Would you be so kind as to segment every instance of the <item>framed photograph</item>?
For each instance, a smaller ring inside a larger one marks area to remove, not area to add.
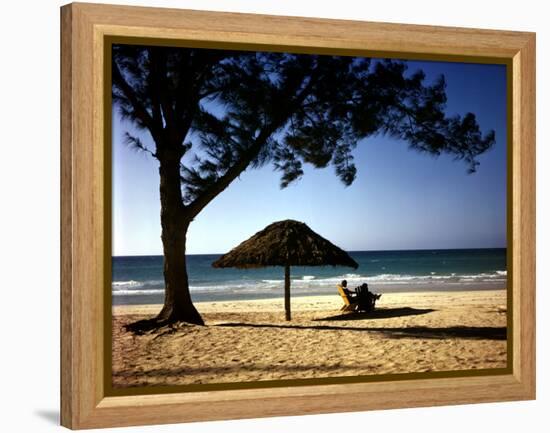
[[[530,399],[535,399],[535,34],[528,33],[72,3],[61,8],[61,199],[61,424],[74,429]]]

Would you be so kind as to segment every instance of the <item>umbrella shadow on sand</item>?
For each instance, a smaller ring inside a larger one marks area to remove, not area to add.
[[[483,327],[461,326],[443,327],[433,328],[424,326],[408,327],[356,327],[325,325],[317,325],[313,326],[307,325],[276,324],[264,323],[249,323],[239,322],[237,323],[221,323],[212,326],[223,327],[268,328],[278,329],[295,330],[339,331],[346,332],[374,333],[383,335],[388,338],[397,339],[407,338],[410,339],[428,339],[433,340],[454,338],[476,340],[506,340],[507,336],[507,331],[506,327]]]
[[[411,338],[436,340],[453,338],[475,340],[507,340],[507,327],[482,327],[462,326],[440,327],[435,328],[424,326],[400,327],[356,327],[332,325],[283,324],[265,323],[250,323],[238,322],[236,323],[221,323],[213,326],[228,327],[267,328],[297,330],[305,330],[356,332],[377,333],[393,339]],[[431,309],[418,309],[407,307],[400,308],[386,308],[364,313],[350,313],[314,319],[314,322],[323,322],[379,319],[426,314],[437,310]]]
[[[322,318],[314,319],[314,321],[338,321],[361,320],[383,319],[407,316],[420,315],[436,311],[433,309],[420,309],[408,307],[401,307],[399,308],[382,308],[369,312],[357,312],[341,314]]]

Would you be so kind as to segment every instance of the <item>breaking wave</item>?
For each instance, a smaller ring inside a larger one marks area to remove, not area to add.
[[[454,273],[439,275],[433,272],[426,275],[397,274],[385,273],[374,275],[365,275],[348,273],[326,278],[318,278],[311,275],[307,275],[291,279],[292,291],[296,293],[306,290],[316,289],[329,291],[334,290],[335,286],[345,279],[351,288],[366,282],[374,288],[409,286],[413,289],[420,286],[422,287],[439,286],[443,288],[448,285],[473,285],[477,283],[506,283],[507,271],[498,270],[494,272],[474,274],[458,274]],[[221,292],[234,293],[250,293],[272,291],[280,291],[284,284],[284,278],[279,279],[243,280],[214,282],[207,284],[190,284],[191,293],[217,293]],[[112,287],[113,296],[146,295],[164,294],[164,280],[151,280],[143,281],[129,280],[127,281],[113,281]]]

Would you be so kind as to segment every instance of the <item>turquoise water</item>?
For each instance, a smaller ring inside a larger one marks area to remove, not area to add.
[[[506,249],[463,249],[458,250],[370,251],[349,252],[359,265],[358,269],[339,267],[291,267],[291,292],[293,296],[336,293],[336,284],[345,278],[351,288],[367,282],[372,290],[379,293],[405,291],[494,289],[506,287],[507,270],[506,261]],[[214,269],[211,265],[220,255],[188,255],[187,262],[191,294],[194,301],[206,301],[268,298],[283,296],[283,268],[275,267],[248,270],[230,269]],[[164,284],[162,270],[163,256],[119,256],[112,258],[112,284],[113,304],[137,304],[162,303],[164,298]]]

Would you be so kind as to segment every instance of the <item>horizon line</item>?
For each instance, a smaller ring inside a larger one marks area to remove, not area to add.
[[[503,249],[507,249],[507,246],[500,247],[477,247],[455,248],[420,248],[416,249],[412,248],[406,249],[394,249],[372,250],[343,250],[348,253],[361,252],[393,252],[416,251],[450,251],[473,250],[480,250]],[[162,252],[161,254],[131,254],[115,255],[111,254],[111,257],[152,257],[163,256]],[[227,253],[202,253],[186,254],[186,256],[215,255],[222,255]]]

